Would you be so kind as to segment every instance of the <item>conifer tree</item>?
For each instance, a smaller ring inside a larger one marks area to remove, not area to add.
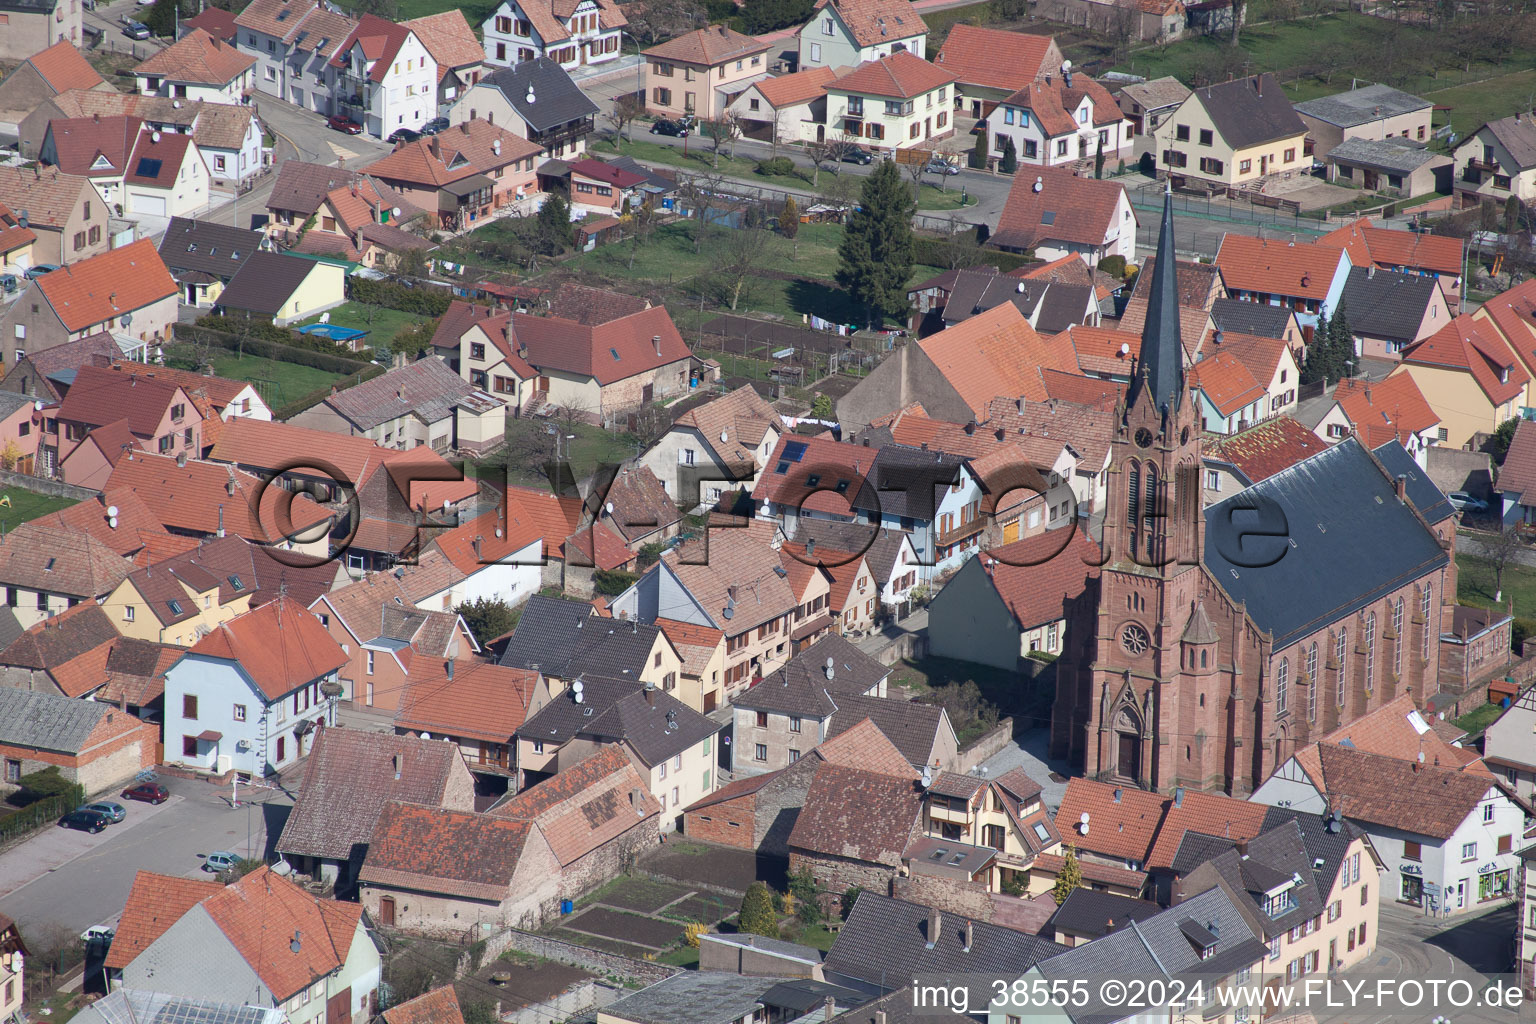
[[[778,928],[773,906],[772,898],[766,885],[761,882],[753,882],[744,895],[740,910],[738,925],[740,932],[774,937],[778,937]]]
[[[1083,885],[1083,874],[1075,853],[1075,848],[1069,844],[1065,848],[1063,865],[1058,875],[1052,894],[1053,898],[1059,907],[1073,891]]]
[[[859,208],[850,216],[839,251],[840,263],[835,279],[866,309],[869,323],[876,326],[887,315],[899,319],[908,308],[906,285],[912,271],[914,252],[912,226],[915,203],[912,192],[901,179],[900,171],[894,161],[885,161],[864,181]]]
[[[1005,141],[999,169],[1006,174],[1012,174],[1016,172],[1018,165],[1017,154],[1015,144],[1011,136],[1007,136]]]

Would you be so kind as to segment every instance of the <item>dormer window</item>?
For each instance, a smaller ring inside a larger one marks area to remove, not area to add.
[[[1503,366],[1500,371],[1500,382],[1506,384],[1509,382],[1510,370],[1509,366]]]

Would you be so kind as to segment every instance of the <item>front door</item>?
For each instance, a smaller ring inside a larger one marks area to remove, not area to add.
[[[654,398],[654,385],[650,383],[643,385],[642,394],[642,403],[647,404],[652,403]]]
[[[351,988],[349,986],[327,999],[326,1007],[326,1017],[325,1024],[351,1024]]]
[[[1122,777],[1133,779],[1138,778],[1139,770],[1139,738],[1132,734],[1118,734],[1118,747],[1117,770]]]
[[[1267,166],[1269,157],[1266,155],[1260,157],[1259,172],[1261,176],[1267,174]]]
[[[278,737],[276,745],[276,760],[279,765],[286,759],[286,737]]]
[[[387,927],[393,927],[396,919],[395,913],[396,909],[394,896],[381,896],[380,901],[380,925]]]

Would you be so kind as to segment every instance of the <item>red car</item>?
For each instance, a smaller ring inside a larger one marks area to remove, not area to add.
[[[170,795],[169,791],[163,786],[156,783],[146,782],[137,784],[124,790],[121,794],[122,799],[142,800],[157,805],[166,801]]]
[[[363,126],[349,118],[342,115],[336,115],[328,118],[328,127],[349,135],[360,135],[363,131]]]

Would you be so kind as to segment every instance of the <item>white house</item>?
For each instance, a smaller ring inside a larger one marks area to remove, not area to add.
[[[1053,261],[1068,255],[1079,255],[1091,268],[1107,256],[1119,255],[1130,261],[1134,259],[1137,219],[1125,189],[1119,182],[1080,176],[1063,167],[1023,168],[1016,174],[991,242],[1000,248],[1019,251],[1032,250],[1037,258]]]
[[[425,610],[449,611],[459,604],[479,599],[502,600],[515,607],[539,590],[544,556],[544,539],[542,526],[525,517],[521,503],[504,501],[498,507],[437,536],[432,543],[457,571],[451,584],[417,599],[417,606]],[[550,538],[556,548],[562,538]]]
[[[335,100],[338,110],[364,126],[365,133],[381,139],[400,128],[416,129],[437,116],[439,67],[422,41],[407,25],[396,24],[369,13],[361,17],[329,63],[335,72]]]
[[[1518,796],[1529,803],[1536,798],[1536,745],[1531,741],[1536,732],[1536,688],[1526,688],[1499,718],[1488,726],[1484,734],[1484,761],[1495,771],[1501,774]]]
[[[740,488],[750,490],[786,427],[776,411],[748,384],[735,391],[681,414],[664,435],[641,456],[640,464],[652,470],[672,499],[692,503],[717,501],[723,490]]]
[[[798,31],[799,70],[817,67],[855,67],[865,62],[879,60],[902,50],[925,58],[928,27],[908,0],[819,0],[810,20]]]
[[[325,692],[349,659],[344,649],[331,638],[324,625],[298,601],[282,596],[222,624],[207,634],[166,672],[164,731],[167,761],[219,773],[233,770],[258,778],[283,769],[307,753],[315,730],[333,721],[332,697]]]
[[[252,106],[216,104],[202,104],[192,128],[192,138],[201,152],[204,164],[214,184],[226,182],[241,182],[257,174],[263,167],[262,131]]]
[[[299,0],[253,0],[236,17],[237,49],[255,58],[255,86],[261,92],[283,99],[303,108],[326,115],[334,113],[332,98],[336,75],[328,63],[357,23],[322,0],[310,4]]]
[[[551,0],[505,0],[482,25],[485,62],[492,65],[511,66],[543,56],[554,61],[567,70],[580,66],[605,63],[621,56],[622,29],[628,22],[617,5],[609,0],[563,0],[558,4]]]
[[[240,104],[254,88],[256,58],[198,28],[134,68],[138,92],[142,95],[227,104]]]
[[[1133,140],[1132,122],[1126,118],[1113,97],[1097,82],[1085,75],[1073,75],[1069,61],[1063,61],[1060,71],[1028,84],[999,103],[986,118],[985,129],[991,136],[989,151],[996,160],[1002,158],[1007,140],[1012,140],[1018,163],[1053,166],[1081,164],[1089,171],[1100,153],[1111,170],[1131,155]]]
[[[1386,868],[1383,897],[1441,913],[1461,913],[1513,896],[1520,864],[1518,847],[1524,828],[1524,811],[1503,784],[1475,761],[1464,769],[1371,753],[1349,746],[1323,742],[1309,745],[1290,757],[1251,797],[1253,801],[1320,815],[1336,808],[1366,831]]]

